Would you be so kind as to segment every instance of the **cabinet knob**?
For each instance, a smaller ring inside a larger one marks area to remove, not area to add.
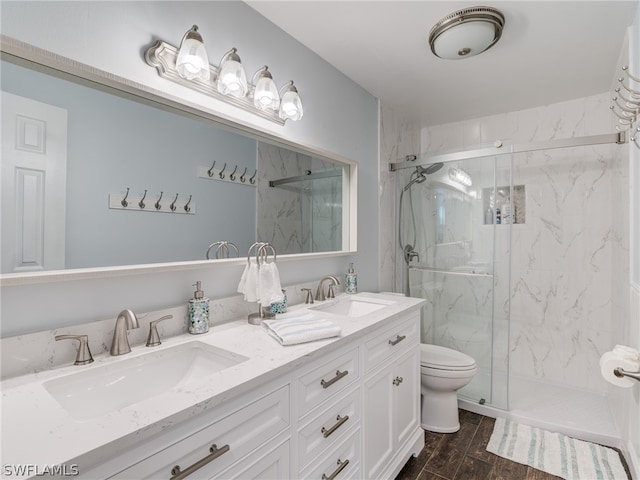
[[[397,376],[393,381],[393,383],[395,386],[399,386],[403,381],[403,377],[401,377]]]
[[[397,335],[396,339],[394,340],[389,340],[389,344],[392,346],[394,346],[396,345],[405,339],[407,337],[404,335]]]

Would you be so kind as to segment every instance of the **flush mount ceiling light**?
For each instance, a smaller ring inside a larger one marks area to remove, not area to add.
[[[187,31],[183,37],[176,61],[176,67],[181,77],[191,80],[195,78],[199,78],[203,80],[209,80],[210,76],[208,56],[203,41],[202,37],[198,32],[198,28],[196,24],[191,29]]]
[[[491,7],[477,6],[459,10],[443,18],[434,25],[429,34],[429,44],[433,53],[437,56],[444,59],[460,59],[474,56],[491,48],[501,37],[505,21],[504,15],[498,10]]]
[[[254,75],[250,84],[247,80],[246,74],[235,47],[224,54],[219,65],[209,64],[207,54],[198,27],[194,25],[184,36],[179,49],[169,43],[158,40],[145,51],[145,60],[147,64],[157,69],[158,76],[208,96],[235,106],[282,126],[288,120],[296,121],[301,119],[303,115],[302,104],[296,88],[291,81],[284,85],[279,91],[267,66],[260,68]]]

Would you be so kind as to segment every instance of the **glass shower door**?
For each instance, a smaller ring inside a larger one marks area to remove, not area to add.
[[[508,337],[499,335],[500,314],[496,316],[496,292],[499,287],[508,288],[508,266],[505,278],[497,282],[496,242],[499,242],[496,221],[497,206],[507,205],[496,187],[504,182],[497,170],[498,160],[494,157],[448,162],[438,173],[427,177],[426,181],[412,186],[412,200],[406,203],[412,207],[415,222],[410,214],[403,215],[404,238],[415,239],[415,250],[419,255],[409,263],[409,291],[412,296],[426,299],[427,303],[422,312],[422,342],[440,345],[460,351],[474,358],[478,367],[478,372],[470,383],[459,391],[460,396],[474,402],[503,408],[507,407],[506,375],[498,375],[497,365],[508,364],[495,356],[506,356]],[[509,170],[503,173],[509,185]],[[415,238],[411,231],[415,223]],[[503,347],[496,342],[505,342]]]

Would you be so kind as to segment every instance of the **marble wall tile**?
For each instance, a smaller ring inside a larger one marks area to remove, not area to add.
[[[380,101],[379,110],[379,207],[380,213],[379,234],[379,291],[403,292],[404,271],[403,258],[397,247],[397,201],[399,194],[398,185],[406,179],[407,171],[389,172],[389,163],[398,161],[405,156],[420,153],[419,129],[392,109]]]

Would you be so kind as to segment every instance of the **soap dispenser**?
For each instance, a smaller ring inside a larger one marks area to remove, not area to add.
[[[349,294],[353,294],[357,293],[357,274],[354,272],[353,263],[349,263],[348,271],[345,276],[345,291]]]
[[[201,289],[201,282],[197,281],[195,285],[196,289],[194,293],[194,297],[189,300],[188,307],[188,313],[189,317],[188,322],[188,330],[190,334],[200,334],[208,332],[209,328],[209,300]]]

